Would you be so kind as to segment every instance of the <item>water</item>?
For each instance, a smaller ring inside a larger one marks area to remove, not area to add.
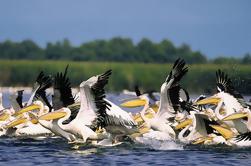
[[[145,141],[145,145],[139,144],[124,143],[115,147],[106,147],[84,146],[77,148],[69,144],[64,140],[60,138],[49,138],[33,139],[29,138],[27,139],[3,137],[0,140],[0,165],[19,165],[17,166],[38,164],[41,165],[115,165],[237,165],[241,166],[246,165],[251,165],[251,148],[235,148],[223,146],[193,146],[191,145],[187,146],[171,141],[167,142],[152,140]],[[114,101],[118,104],[123,97],[120,95],[108,95],[108,98]],[[5,105],[8,105],[7,97],[5,93]]]
[[[250,165],[251,157],[250,149],[235,149],[224,147],[198,147],[188,146],[183,149],[173,150],[161,150],[153,149],[149,147],[141,145],[137,145],[123,144],[116,147],[103,148],[99,147],[82,147],[76,151],[71,145],[69,145],[63,140],[59,138],[55,139],[50,138],[50,139],[39,140],[29,139],[5,138],[0,139],[0,165],[32,165],[36,164],[43,165],[113,165],[223,165]]]

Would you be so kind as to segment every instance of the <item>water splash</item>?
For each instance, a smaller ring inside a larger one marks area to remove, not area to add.
[[[156,131],[152,131],[150,132],[145,134],[141,137],[137,137],[136,139],[137,143],[139,143],[147,146],[155,150],[183,150],[183,146],[180,144],[179,144],[176,142],[166,133]]]

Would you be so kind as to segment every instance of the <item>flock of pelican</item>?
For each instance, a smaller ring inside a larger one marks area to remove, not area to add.
[[[24,91],[19,91],[10,97],[11,107],[6,109],[0,103],[0,135],[14,137],[60,137],[69,143],[77,143],[90,144],[104,146],[115,146],[127,141],[141,143],[141,138],[149,138],[161,141],[171,140],[184,144],[196,144],[211,145],[224,144],[228,146],[251,146],[251,106],[244,99],[241,94],[236,91],[228,75],[220,70],[216,71],[216,85],[217,93],[207,97],[203,95],[194,100],[190,100],[188,92],[181,86],[180,81],[188,71],[185,61],[181,59],[177,59],[166,79],[160,87],[159,100],[151,93],[141,93],[139,89],[135,87],[135,96],[125,99],[121,105],[117,105],[107,99],[104,89],[113,71],[109,70],[100,75],[94,76],[82,82],[79,86],[79,92],[73,96],[70,80],[67,75],[68,69],[68,65],[64,72],[58,73],[53,77],[40,72],[34,85],[32,94],[27,102],[23,102],[22,96]],[[139,107],[143,109],[134,114],[123,109],[128,108]],[[53,94],[48,94],[46,90],[53,87]]]

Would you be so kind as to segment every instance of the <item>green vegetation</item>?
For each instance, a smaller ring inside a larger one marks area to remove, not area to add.
[[[136,84],[146,90],[159,90],[160,86],[169,72],[172,64],[178,57],[182,58],[189,64],[189,72],[183,81],[182,85],[190,91],[200,93],[204,92],[209,93],[215,88],[215,71],[219,68],[229,73],[232,77],[235,85],[239,91],[247,94],[251,94],[251,68],[247,65],[251,63],[251,55],[247,54],[241,58],[233,58],[219,57],[210,61],[204,55],[198,51],[194,51],[186,44],[179,46],[175,46],[170,40],[164,40],[158,43],[155,43],[147,39],[143,39],[138,43],[133,43],[131,39],[117,37],[109,40],[98,40],[86,43],[79,46],[72,46],[68,40],[64,40],[60,42],[52,43],[48,43],[45,48],[39,46],[31,40],[26,40],[19,42],[5,41],[0,43],[0,71],[1,77],[0,86],[31,86],[35,79],[38,73],[42,70],[49,74],[55,74],[56,72],[63,71],[66,65],[70,63],[70,76],[74,87],[78,86],[81,82],[89,77],[103,72],[108,69],[113,69],[113,74],[108,87],[110,91],[119,91],[123,89],[128,89],[133,90]]]
[[[176,46],[170,41],[166,39],[158,43],[154,43],[148,39],[143,39],[137,44],[133,43],[131,39],[125,38],[116,37],[109,40],[97,40],[85,43],[79,46],[72,46],[69,40],[65,39],[65,40],[54,43],[47,43],[46,47],[42,48],[32,41],[30,40],[26,40],[19,42],[13,42],[8,40],[0,43],[0,59],[44,60],[60,60],[83,61],[92,61],[127,62],[133,62],[156,63],[172,63],[179,57],[183,58],[187,63],[192,64],[204,63],[225,64],[251,64],[251,55],[248,53],[241,58],[237,59],[238,58],[220,57],[212,60],[208,60],[205,55],[198,51],[192,51],[188,44],[183,44],[180,46]]]
[[[82,81],[93,75],[99,74],[108,69],[112,69],[113,71],[108,87],[109,91],[120,91],[123,89],[128,89],[133,90],[135,84],[137,84],[145,90],[159,90],[161,84],[162,84],[170,70],[172,64],[155,64],[133,63],[124,63],[92,62],[84,62],[62,61],[36,61],[20,60],[22,61],[14,60],[2,60],[0,63],[0,76],[1,74],[0,86],[31,86],[35,79],[38,73],[42,70],[49,74],[55,74],[56,72],[63,71],[67,64],[69,64],[69,73],[73,86],[77,87]],[[222,65],[210,64],[194,64],[189,66],[189,72],[182,81],[182,86],[191,92],[198,93],[208,93],[215,89],[215,71],[220,68],[231,76],[235,85],[242,93],[251,94],[251,68],[247,65],[238,65],[226,64]]]
[[[168,40],[164,40],[158,43],[155,43],[147,39],[142,39],[138,44],[134,44],[131,39],[117,37],[110,40],[98,40],[86,43],[79,46],[72,46],[70,42],[66,39],[61,42],[51,43],[47,43],[47,46],[44,48],[39,47],[37,44],[30,40],[25,40],[21,42],[13,42],[8,40],[0,43],[0,59],[27,59],[38,60],[42,59],[53,60],[61,60],[84,61],[102,61],[125,62],[133,62],[156,63],[170,63],[175,61],[177,57],[181,57],[186,60],[187,63],[206,63],[207,61],[206,57],[198,51],[192,51],[190,47],[186,44],[176,47],[172,42]]]

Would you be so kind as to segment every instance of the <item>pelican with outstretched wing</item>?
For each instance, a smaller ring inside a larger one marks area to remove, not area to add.
[[[141,111],[141,116],[142,118],[145,122],[148,127],[156,131],[159,131],[167,133],[173,138],[175,138],[176,134],[172,127],[171,128],[170,123],[175,117],[175,116],[180,108],[180,96],[179,96],[181,88],[179,84],[179,82],[186,73],[187,73],[188,69],[188,68],[184,66],[186,65],[184,60],[178,59],[175,62],[171,71],[167,77],[164,83],[162,84],[160,92],[160,103],[158,111],[156,113],[153,118],[149,119],[145,116],[145,111],[148,109],[143,109],[143,111]],[[149,103],[146,97],[142,99],[129,101],[127,102],[122,104],[122,106],[126,107],[128,106],[132,107],[133,106],[141,106]]]

